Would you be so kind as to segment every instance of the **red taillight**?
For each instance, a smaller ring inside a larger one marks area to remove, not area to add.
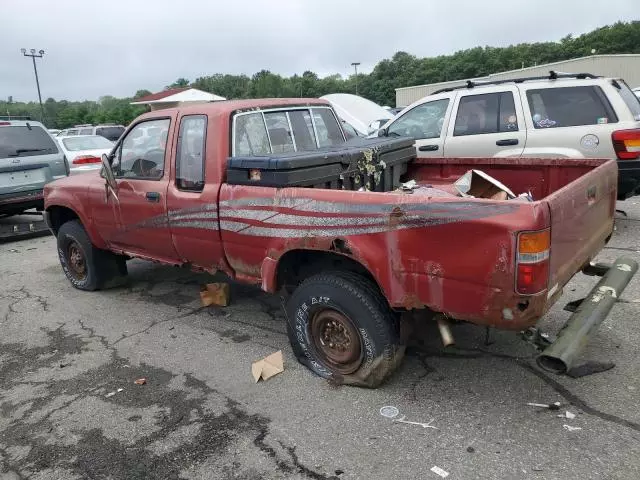
[[[634,160],[640,158],[640,129],[632,129],[630,130],[624,130],[614,131],[612,135],[613,147],[619,160]]]
[[[550,229],[533,232],[521,232],[518,237],[517,270],[516,291],[521,294],[536,294],[546,289],[548,285],[549,271],[550,239]]]
[[[1,121],[0,120],[0,125],[2,126],[11,125],[11,122]]]
[[[101,163],[101,159],[98,157],[86,155],[82,155],[84,156],[79,156],[74,158],[72,162],[74,165],[93,164],[97,163]]]

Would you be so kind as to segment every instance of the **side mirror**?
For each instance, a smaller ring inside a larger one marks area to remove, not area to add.
[[[117,183],[108,157],[106,154],[102,154],[101,159],[103,169],[102,170],[102,175],[105,179],[108,186],[115,192],[117,187]]]
[[[377,136],[380,137],[387,137],[388,135],[388,128],[380,128],[377,133]]]

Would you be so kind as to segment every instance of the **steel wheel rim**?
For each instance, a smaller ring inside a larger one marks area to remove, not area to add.
[[[80,281],[85,279],[87,275],[86,259],[83,250],[77,242],[71,241],[67,247],[67,257],[69,269],[70,272],[75,279]]]
[[[361,336],[354,324],[346,315],[334,309],[326,308],[313,313],[310,324],[310,329],[313,345],[324,363],[333,370],[345,375],[355,372],[362,365],[363,355]]]

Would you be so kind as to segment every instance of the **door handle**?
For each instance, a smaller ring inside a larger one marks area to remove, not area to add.
[[[435,151],[439,150],[439,146],[437,145],[423,145],[418,148],[419,151]]]
[[[160,198],[160,193],[156,192],[147,192],[146,195],[146,199],[151,202],[159,202]]]
[[[519,141],[518,139],[506,139],[504,140],[500,140],[496,141],[496,145],[499,146],[509,146],[518,145]]]

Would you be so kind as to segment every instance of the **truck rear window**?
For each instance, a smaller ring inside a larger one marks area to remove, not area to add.
[[[26,126],[6,126],[0,127],[0,158],[19,157],[45,155],[58,153],[58,149],[55,143],[49,134],[41,127],[32,125],[30,128]]]
[[[233,150],[233,156],[256,156],[274,153],[313,151],[320,147],[341,145],[346,142],[336,117],[329,108],[319,108],[282,110],[261,112],[240,113],[234,117]]]
[[[615,123],[619,120],[599,86],[579,86],[577,87],[568,87],[527,90],[527,97],[532,117],[533,124],[536,129],[545,128],[552,128]]]

